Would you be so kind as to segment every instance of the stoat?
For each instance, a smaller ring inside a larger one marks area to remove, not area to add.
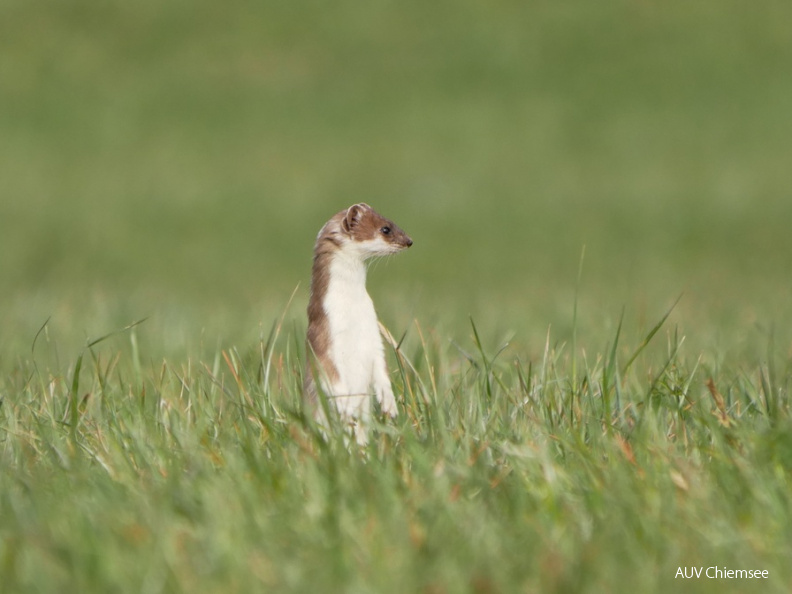
[[[367,442],[366,426],[371,414],[371,395],[375,397],[384,413],[395,417],[397,408],[388,373],[378,321],[373,302],[366,289],[366,261],[371,258],[392,254],[410,247],[413,243],[410,237],[393,222],[383,217],[366,204],[354,204],[332,217],[319,231],[314,249],[308,317],[307,339],[309,354],[315,364],[309,364],[306,383],[306,392],[309,400],[315,407],[317,418],[323,419],[322,407],[317,403],[317,382],[330,403],[335,406],[344,422],[351,426],[359,443]]]

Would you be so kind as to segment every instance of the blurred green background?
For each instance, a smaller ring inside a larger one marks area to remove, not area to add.
[[[47,318],[68,348],[139,318],[150,317],[141,332],[152,357],[192,351],[196,344],[248,344],[267,329],[300,284],[287,316],[300,329],[308,288],[312,244],[319,228],[335,211],[365,200],[413,235],[413,249],[372,269],[368,283],[385,323],[401,334],[415,317],[424,326],[466,333],[469,313],[492,335],[513,333],[529,354],[541,349],[549,325],[560,341],[570,337],[580,256],[586,246],[579,300],[579,340],[599,349],[611,338],[623,307],[636,336],[685,293],[672,318],[698,347],[726,357],[753,353],[771,327],[789,349],[792,236],[792,4],[785,1],[472,1],[189,1],[1,0],[0,19],[0,351],[7,360],[28,351],[34,335]]]

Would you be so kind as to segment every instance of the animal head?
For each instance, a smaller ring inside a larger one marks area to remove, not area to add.
[[[361,203],[350,206],[346,211],[341,213],[340,230],[342,234],[360,253],[365,258],[391,254],[410,247],[413,243],[410,237],[392,221],[382,216],[365,203]]]

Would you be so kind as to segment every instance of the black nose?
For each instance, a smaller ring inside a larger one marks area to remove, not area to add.
[[[413,245],[413,241],[409,238],[407,238],[406,242],[406,246],[409,247],[411,247]]]

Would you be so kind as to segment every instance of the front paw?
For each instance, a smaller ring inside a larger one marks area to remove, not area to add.
[[[396,403],[394,397],[392,396],[383,398],[380,402],[380,407],[383,414],[387,415],[392,418],[394,418],[398,415],[398,411]]]

